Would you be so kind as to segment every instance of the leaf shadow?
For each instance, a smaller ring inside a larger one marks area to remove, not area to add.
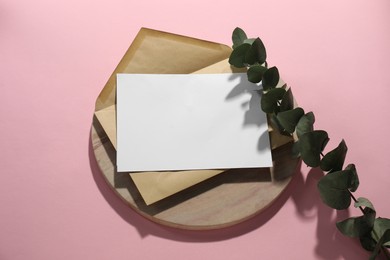
[[[337,211],[324,204],[321,199],[317,187],[318,180],[325,174],[318,168],[312,168],[307,175],[306,180],[305,181],[302,174],[296,178],[297,186],[295,191],[292,195],[292,199],[296,207],[298,217],[308,222],[317,221],[316,233],[317,243],[314,249],[314,254],[320,259],[368,259],[369,253],[364,250],[357,239],[346,237],[337,230],[336,222],[343,220],[351,216],[349,209],[345,210]]]
[[[241,104],[241,108],[246,110],[244,115],[243,124],[243,128],[250,127],[254,126],[259,128],[264,126],[267,122],[263,117],[259,116],[264,113],[261,109],[260,102],[261,104],[261,84],[256,84],[248,82],[247,77],[245,73],[234,73],[229,77],[229,81],[239,81],[239,83],[234,86],[225,98],[226,101],[229,101],[238,98],[243,95],[250,95],[250,98],[242,103]],[[257,148],[260,152],[261,151],[266,148],[268,143],[269,139],[267,132],[262,132],[260,136],[259,136]]]
[[[295,188],[293,184],[295,175],[282,193],[266,208],[260,214],[256,214],[250,218],[240,223],[227,227],[211,230],[186,230],[165,226],[155,223],[141,215],[133,209],[119,196],[115,192],[108,184],[99,167],[95,157],[90,135],[89,144],[89,154],[90,166],[93,178],[101,194],[115,212],[125,221],[134,227],[137,231],[140,237],[144,238],[151,235],[171,240],[186,242],[194,242],[203,243],[215,241],[221,241],[226,240],[243,235],[259,228],[269,221],[283,206],[290,197]]]

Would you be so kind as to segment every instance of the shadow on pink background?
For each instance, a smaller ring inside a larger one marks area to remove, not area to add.
[[[168,227],[157,224],[141,216],[123,202],[114,192],[106,182],[97,164],[90,141],[89,148],[89,152],[91,171],[94,179],[100,191],[107,202],[125,221],[136,228],[141,239],[151,235],[171,240],[193,243],[205,243],[213,241],[217,241],[226,240],[244,235],[254,230],[259,229],[271,219],[290,198],[293,202],[296,209],[296,214],[305,222],[306,219],[316,220],[317,223],[315,255],[324,259],[335,259],[341,257],[344,259],[355,259],[362,254],[359,242],[345,237],[335,228],[335,223],[344,219],[350,217],[349,210],[338,211],[336,216],[334,216],[334,210],[324,205],[321,200],[317,188],[317,182],[323,176],[323,172],[317,168],[311,169],[307,174],[308,177],[304,180],[303,173],[299,170],[301,163],[294,175],[292,180],[284,192],[271,205],[258,215],[246,221],[230,227],[214,230],[195,231],[193,230],[185,230]],[[345,251],[345,246],[351,249]],[[366,253],[367,259],[370,254]]]

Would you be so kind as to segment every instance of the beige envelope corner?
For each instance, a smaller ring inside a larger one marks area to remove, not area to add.
[[[177,74],[198,73],[229,73],[233,72],[227,60],[231,52],[231,48],[225,45],[145,28],[141,28],[135,39],[114,71],[97,99],[95,107],[95,113],[96,117],[105,131],[114,147],[116,147],[116,122],[115,99],[116,73],[123,73]],[[224,171],[222,170],[201,170],[197,171],[153,172],[132,173],[130,175],[147,205],[151,204],[207,179]]]

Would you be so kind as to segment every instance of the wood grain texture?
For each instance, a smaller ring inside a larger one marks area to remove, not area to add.
[[[272,152],[274,167],[270,169],[232,169],[225,172],[150,205],[146,205],[128,173],[117,173],[115,169],[115,161],[116,151],[95,116],[92,125],[91,140],[97,163],[108,184],[123,201],[139,213],[152,221],[165,225],[178,228],[195,230],[214,229],[230,226],[250,218],[259,213],[272,203],[283,191],[289,183],[298,163],[298,159],[291,158],[291,142],[284,144],[273,149]],[[279,143],[283,138],[274,132],[270,132],[271,144]]]

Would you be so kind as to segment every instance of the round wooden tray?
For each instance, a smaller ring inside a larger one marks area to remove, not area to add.
[[[291,142],[278,147],[272,150],[274,167],[263,169],[236,169],[228,170],[207,180],[161,200],[150,205],[146,205],[128,173],[119,173],[115,171],[116,152],[96,117],[94,117],[92,126],[91,139],[94,152],[98,165],[109,186],[132,208],[140,214],[153,221],[168,226],[184,229],[198,230],[205,229],[215,229],[230,226],[243,221],[259,213],[272,203],[281,193],[289,183],[298,163],[298,159],[291,158]],[[279,137],[271,133],[271,144]]]

